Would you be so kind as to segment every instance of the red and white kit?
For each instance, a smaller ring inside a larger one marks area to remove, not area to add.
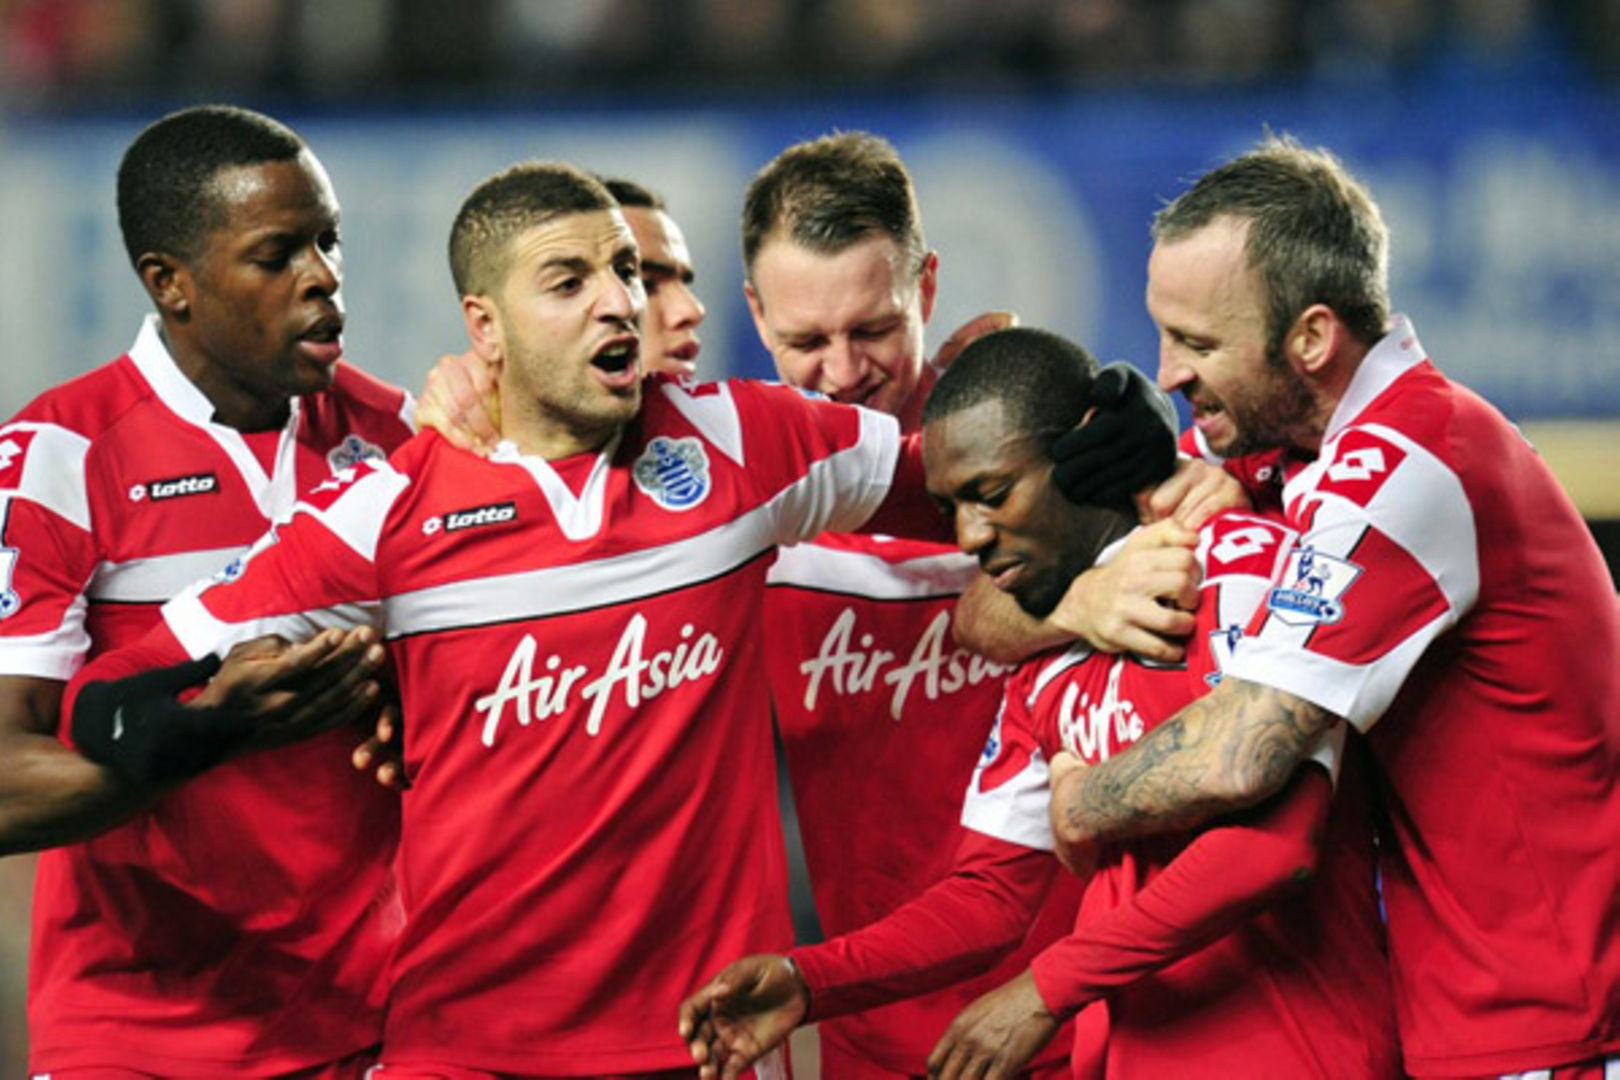
[[[1195,1068],[1209,1075],[1390,1075],[1395,1065],[1395,1039],[1373,887],[1369,823],[1353,778],[1334,800],[1327,772],[1312,767],[1301,789],[1249,819],[1224,822],[1195,837],[1165,838],[1108,849],[1088,887],[1072,936],[1051,946],[1030,964],[1047,1004],[1066,1012],[1108,994],[1107,1012],[1093,1004],[1077,1018],[1073,1050],[1075,1075],[1164,1076]],[[1205,568],[1198,618],[1186,665],[1160,666],[1080,648],[1032,659],[1008,682],[1004,704],[968,791],[962,822],[983,837],[972,877],[990,881],[976,907],[1032,888],[1031,863],[1052,864],[1047,761],[1064,748],[1092,764],[1119,752],[1209,687],[1291,543],[1292,533],[1271,520],[1228,512],[1203,527],[1198,553]],[[842,1000],[855,977],[902,986],[907,971],[924,972],[950,963],[949,950],[972,951],[974,934],[994,926],[940,887],[887,922],[843,941],[794,951],[815,996],[830,990]],[[1297,853],[1328,820],[1320,874],[1307,889],[1288,891]],[[1318,756],[1328,770],[1336,769],[1341,739],[1326,742]],[[940,921],[953,928],[949,936],[928,932]]]
[[[380,465],[364,465],[315,491],[249,559],[240,578],[179,599],[164,610],[169,627],[192,656],[273,630],[301,640],[322,627],[376,624],[384,629],[404,701],[405,761],[414,786],[406,793],[399,868],[408,922],[393,962],[384,1058],[391,1066],[445,1065],[521,1074],[602,1076],[691,1066],[674,1024],[680,999],[736,955],[785,949],[791,940],[761,632],[765,574],[777,545],[864,523],[889,492],[902,446],[893,419],[757,383],[695,385],[651,379],[639,419],[601,452],[548,463],[507,446],[483,460],[427,432]],[[926,512],[919,485],[910,510]]]
[[[832,937],[876,922],[949,874],[961,836],[960,801],[998,707],[1008,671],[957,645],[950,628],[956,598],[979,572],[977,561],[953,546],[869,535],[829,535],[783,550],[768,575],[766,652],[775,707],[798,812],[810,881],[823,931]],[[823,1058],[862,1060],[903,1076],[924,1073],[928,1055],[953,1018],[971,1001],[1023,969],[1035,951],[1065,933],[1073,921],[1079,889],[1056,890],[1027,946],[986,974],[933,994],[819,1022]],[[904,828],[889,827],[896,808],[904,808]],[[1048,1057],[1066,1056],[1067,1045],[1056,1045]]]
[[[1589,532],[1543,461],[1499,412],[1433,367],[1404,317],[1365,359],[1330,422],[1319,459],[1289,479],[1285,492],[1288,519],[1304,535],[1267,598],[1265,618],[1236,651],[1229,673],[1291,692],[1345,717],[1369,736],[1391,833],[1382,866],[1394,979],[1408,1071],[1420,1075],[1466,1075],[1538,1068],[1597,1057],[1620,1048],[1620,799],[1614,776],[1620,745],[1620,621],[1613,584]]]
[[[40,856],[31,947],[30,1034],[33,1072],[116,1065],[168,1076],[268,1075],[336,1060],[377,1042],[381,1028],[380,975],[400,918],[388,865],[397,833],[397,799],[349,767],[353,734],[338,731],[301,746],[228,763],[164,796],[154,807],[105,835]],[[411,435],[408,397],[343,364],[332,390],[294,400],[283,430],[248,436],[211,422],[212,406],[175,366],[151,317],[125,357],[42,395],[0,432],[0,672],[66,680],[92,655],[135,640],[158,620],[159,604],[238,557],[303,490],[364,457],[381,457]]]

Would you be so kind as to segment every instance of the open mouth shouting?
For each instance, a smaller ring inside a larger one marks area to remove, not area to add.
[[[639,340],[635,334],[621,334],[603,343],[592,356],[591,365],[599,382],[611,389],[616,391],[635,387],[640,380],[639,359]]]

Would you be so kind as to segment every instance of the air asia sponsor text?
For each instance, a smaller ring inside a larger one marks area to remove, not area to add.
[[[533,635],[525,634],[509,659],[496,689],[475,701],[475,709],[484,716],[482,743],[492,747],[509,703],[520,726],[562,715],[577,701],[590,704],[585,731],[593,736],[599,733],[608,704],[620,692],[626,709],[634,709],[672,688],[714,674],[719,668],[725,653],[713,633],[698,633],[692,624],[684,624],[674,647],[646,654],[647,619],[639,613],[630,618],[603,673],[587,681],[591,668],[584,664],[564,666],[561,657],[553,653],[538,664],[541,674],[536,674],[538,645]]]
[[[910,691],[920,677],[922,691],[929,702],[1011,670],[960,647],[945,651],[950,612],[939,610],[911,649],[906,660],[896,665],[897,653],[872,647],[875,641],[870,633],[864,633],[855,641],[856,611],[847,606],[833,623],[822,642],[818,656],[802,663],[799,671],[807,677],[803,701],[806,710],[814,710],[825,679],[833,694],[852,695],[868,692],[877,686],[880,672],[884,687],[893,687],[889,705],[890,717],[899,720]]]

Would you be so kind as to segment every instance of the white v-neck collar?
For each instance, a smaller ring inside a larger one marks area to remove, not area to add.
[[[1345,393],[1334,410],[1323,436],[1324,444],[1357,419],[1373,401],[1404,373],[1424,361],[1427,355],[1417,337],[1411,321],[1404,315],[1398,314],[1392,317],[1390,330],[1369,352],[1352,376]]]
[[[295,396],[290,400],[288,418],[281,431],[272,474],[268,475],[240,432],[213,420],[214,407],[200,389],[180,370],[161,337],[159,316],[148,314],[128,355],[159,400],[182,420],[198,428],[214,440],[236,468],[265,518],[275,522],[292,510],[298,491],[296,472],[296,438],[301,418],[301,400]]]
[[[580,495],[576,496],[550,463],[541,457],[522,454],[510,440],[502,440],[489,458],[493,462],[521,467],[530,474],[549,504],[564,536],[575,541],[587,539],[600,532],[603,521],[607,483],[612,461],[622,438],[621,431],[600,451]]]

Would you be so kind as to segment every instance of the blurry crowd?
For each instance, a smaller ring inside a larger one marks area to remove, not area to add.
[[[1528,65],[1576,65],[1602,80],[1620,79],[1620,0],[457,0],[0,0],[0,103],[15,108],[97,107],[139,96],[251,95],[287,101],[392,102],[554,91],[698,93],[742,89],[769,95],[883,86],[982,91],[1134,85],[1237,85],[1276,78],[1401,79],[1451,64],[1512,70]]]

